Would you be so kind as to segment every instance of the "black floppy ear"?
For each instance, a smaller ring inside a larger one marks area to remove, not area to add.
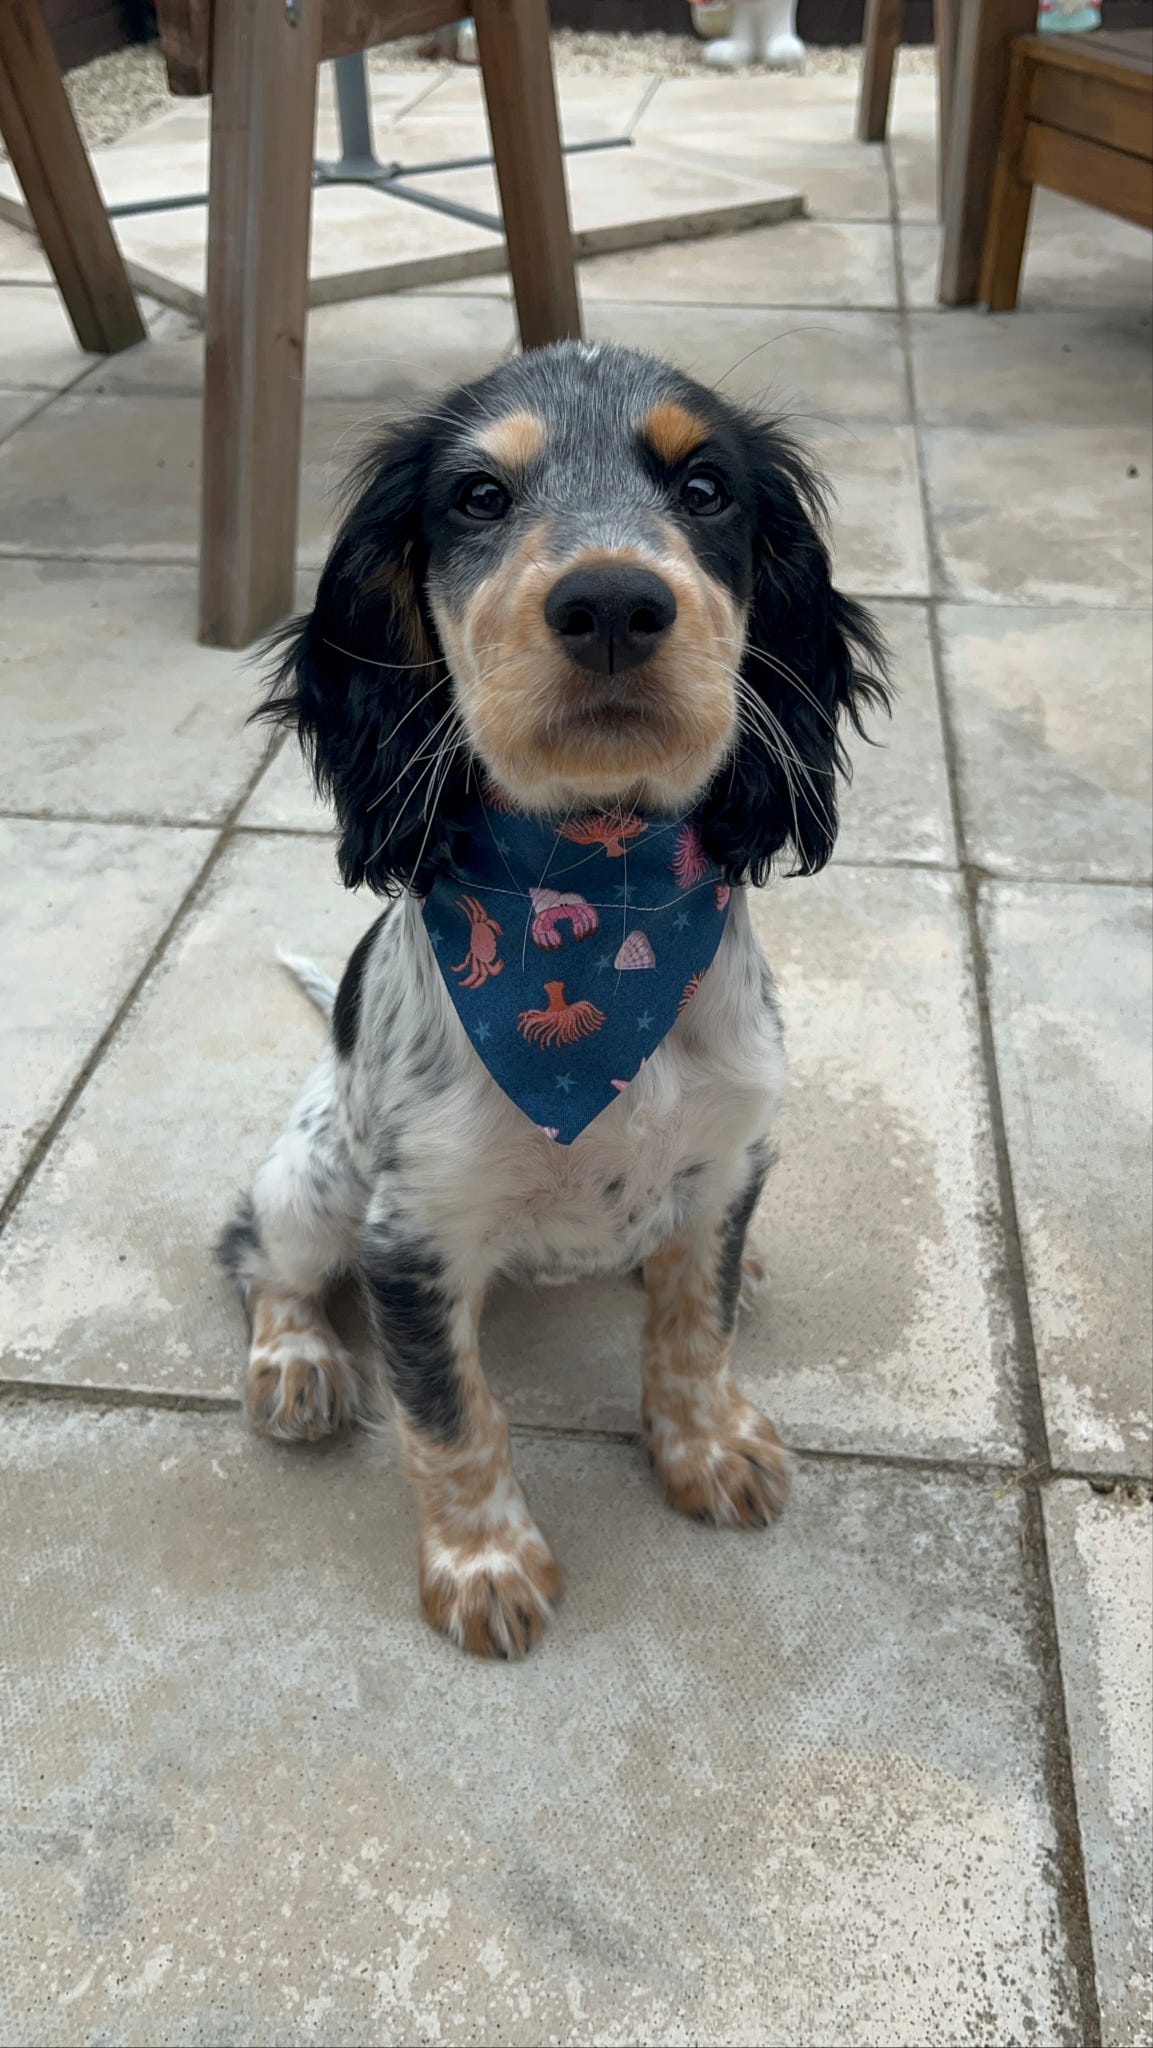
[[[423,594],[426,564],[421,496],[437,432],[434,422],[418,418],[386,435],[360,462],[351,481],[349,511],[322,574],[313,610],[283,627],[273,640],[279,651],[268,698],[253,716],[296,730],[321,795],[333,799],[340,827],[339,864],[344,883],[388,894],[429,876],[442,821],[458,792],[458,776],[451,771],[442,783],[438,736],[444,736],[452,689]]]
[[[790,841],[795,853],[794,873],[814,873],[831,858],[837,831],[837,772],[848,779],[852,771],[837,728],[842,713],[864,738],[862,714],[870,705],[888,711],[887,656],[881,633],[865,608],[834,590],[825,533],[826,517],[823,481],[796,446],[774,425],[746,419],[741,425],[756,503],[753,582],[740,684],[740,732],[735,755],[718,773],[702,812],[702,839],[731,881],[766,882],[775,856]]]

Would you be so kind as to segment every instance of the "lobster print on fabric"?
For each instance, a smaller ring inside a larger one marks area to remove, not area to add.
[[[568,1144],[630,1084],[675,1023],[708,970],[725,927],[730,894],[690,818],[647,818],[617,810],[551,820],[521,813],[502,790],[474,798],[455,849],[456,866],[435,881],[423,904],[425,926],[440,973],[469,1040],[499,1086],[551,1141]]]

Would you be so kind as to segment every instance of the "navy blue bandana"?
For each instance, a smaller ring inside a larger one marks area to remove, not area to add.
[[[425,923],[441,973],[471,1043],[504,1093],[553,1140],[568,1145],[629,1084],[684,1010],[714,956],[725,926],[730,893],[717,866],[705,855],[692,817],[645,819],[619,810],[558,820],[525,816],[502,794],[490,791],[468,816],[469,853],[454,877],[438,877],[423,904]]]

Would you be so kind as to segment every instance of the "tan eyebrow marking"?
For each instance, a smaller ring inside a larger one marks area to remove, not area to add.
[[[671,466],[683,460],[708,439],[709,427],[677,401],[664,401],[653,407],[642,422],[640,431],[659,458]]]
[[[523,410],[509,414],[487,426],[478,438],[477,445],[482,452],[501,464],[513,469],[525,467],[543,451],[547,438],[544,422],[534,414]]]

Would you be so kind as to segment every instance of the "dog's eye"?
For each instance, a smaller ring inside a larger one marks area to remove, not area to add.
[[[691,514],[698,517],[715,515],[726,508],[731,501],[730,494],[720,476],[712,469],[700,469],[691,473],[682,485],[680,496],[682,505]]]
[[[482,474],[468,478],[457,494],[457,508],[468,517],[477,521],[490,522],[502,519],[510,509],[511,501],[508,491],[495,479]]]

